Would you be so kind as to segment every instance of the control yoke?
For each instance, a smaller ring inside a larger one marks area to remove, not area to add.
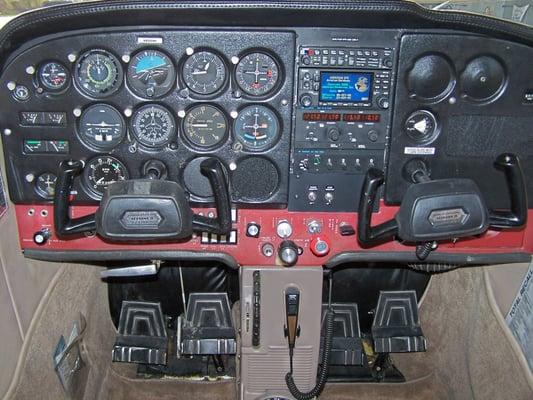
[[[364,247],[371,247],[389,240],[395,237],[405,242],[426,245],[425,258],[428,254],[428,244],[433,243],[433,249],[437,241],[448,240],[482,234],[490,228],[508,229],[520,227],[526,224],[528,211],[526,185],[518,157],[513,154],[500,154],[493,163],[496,168],[504,171],[510,196],[510,210],[489,210],[477,185],[470,179],[447,179],[431,180],[423,162],[415,159],[412,165],[407,164],[404,172],[416,183],[409,187],[402,201],[399,211],[394,218],[375,226],[371,226],[371,217],[379,187],[384,183],[384,173],[380,170],[373,168],[367,172],[361,196],[358,225],[358,240]]]
[[[117,241],[144,241],[185,239],[191,236],[193,232],[206,232],[223,235],[229,234],[232,226],[230,198],[226,174],[220,161],[214,158],[210,158],[203,161],[200,166],[201,172],[208,180],[214,195],[217,217],[213,218],[194,214],[189,204],[184,190],[178,183],[164,180],[143,179],[115,182],[106,190],[96,213],[78,218],[71,218],[69,214],[70,196],[74,180],[83,170],[83,162],[78,160],[66,160],[60,163],[54,199],[54,224],[56,235],[61,238],[66,238],[86,232],[94,232],[106,239]]]

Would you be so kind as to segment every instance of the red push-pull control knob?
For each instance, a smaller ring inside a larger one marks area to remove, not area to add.
[[[313,238],[310,244],[310,247],[311,251],[315,256],[320,257],[326,256],[329,253],[330,249],[330,245],[328,240],[322,237],[318,237]]]

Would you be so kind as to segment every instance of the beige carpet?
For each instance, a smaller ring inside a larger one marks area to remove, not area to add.
[[[433,278],[421,308],[422,327],[428,340],[427,353],[395,355],[393,360],[409,380],[406,384],[328,384],[321,398],[334,400],[357,399],[533,399],[533,394],[515,354],[494,315],[487,296],[482,268],[461,270],[439,275]],[[195,382],[173,379],[135,379],[135,366],[111,364],[110,357],[114,334],[107,307],[107,289],[98,276],[98,267],[72,266],[64,271],[36,325],[21,372],[21,377],[13,398],[18,400],[41,399],[59,400],[64,397],[52,367],[52,353],[60,334],[68,334],[71,324],[80,311],[87,317],[88,328],[84,343],[89,372],[87,387],[84,399],[156,400],[165,399],[237,399],[234,381],[218,382]]]

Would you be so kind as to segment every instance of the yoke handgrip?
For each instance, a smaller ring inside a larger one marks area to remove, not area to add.
[[[206,232],[224,235],[230,234],[232,226],[231,215],[231,207],[229,190],[224,170],[220,161],[214,158],[208,158],[200,164],[201,173],[208,178],[213,192],[217,214],[217,218],[212,218],[194,214],[192,223],[194,231]]]
[[[69,213],[69,198],[73,183],[75,177],[80,174],[83,169],[83,162],[78,160],[64,160],[59,165],[59,169],[57,175],[57,181],[55,186],[54,203],[54,227],[56,235],[61,238],[81,233],[95,231],[96,227],[95,219],[95,215],[93,214],[78,218],[71,219]]]
[[[494,163],[495,167],[504,171],[510,195],[510,210],[491,210],[489,216],[490,226],[498,228],[508,228],[519,227],[525,225],[527,221],[528,209],[528,201],[524,175],[520,163],[519,159],[515,154],[506,153],[498,156]]]
[[[362,246],[371,246],[383,241],[391,239],[398,231],[397,221],[393,219],[371,228],[371,218],[377,193],[379,188],[384,183],[384,172],[375,168],[370,168],[367,172],[361,193],[358,215],[358,240]]]

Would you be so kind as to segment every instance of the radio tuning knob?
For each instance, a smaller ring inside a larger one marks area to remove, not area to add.
[[[378,106],[383,109],[388,109],[390,105],[389,99],[386,97],[382,97],[378,99]]]
[[[304,107],[308,107],[312,105],[312,98],[309,94],[305,94],[301,96],[300,100],[300,104]]]

